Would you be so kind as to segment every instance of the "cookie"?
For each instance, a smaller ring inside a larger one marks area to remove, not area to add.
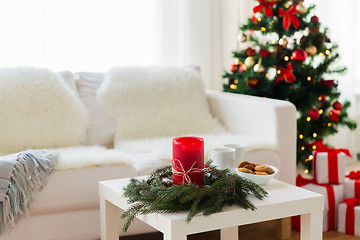
[[[256,171],[262,172],[266,172],[266,173],[270,174],[274,173],[273,169],[268,166],[261,164],[259,166],[258,164],[255,168]]]
[[[270,175],[266,172],[263,172],[255,171],[254,174],[259,175]]]
[[[249,162],[245,161],[244,161],[240,163],[238,167],[239,168],[241,168],[245,166],[246,165],[251,164]]]
[[[245,168],[238,168],[239,171],[246,173],[253,174],[253,171],[249,169]]]
[[[252,164],[248,164],[242,167],[245,168],[249,169],[253,171],[255,171],[255,166]]]

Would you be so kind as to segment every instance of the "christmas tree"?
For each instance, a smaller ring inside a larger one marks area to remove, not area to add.
[[[334,66],[339,57],[336,44],[332,43],[327,34],[328,29],[322,26],[317,16],[313,14],[314,6],[305,7],[303,1],[291,0],[280,0],[274,1],[258,0],[258,5],[253,9],[254,13],[247,23],[240,26],[241,32],[239,36],[240,49],[232,53],[236,63],[222,76],[225,80],[224,91],[228,92],[254,95],[290,101],[296,106],[298,112],[297,127],[297,162],[305,166],[305,172],[311,171],[313,158],[312,151],[316,149],[315,142],[336,133],[340,124],[352,129],[356,129],[356,123],[348,117],[349,101],[339,102],[340,93],[337,88],[338,84],[336,80],[332,79],[332,74],[345,73],[346,67]]]

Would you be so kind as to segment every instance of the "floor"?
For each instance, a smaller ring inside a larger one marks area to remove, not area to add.
[[[277,240],[276,233],[276,225],[274,221],[270,221],[268,222],[248,225],[239,227],[239,239],[244,240]],[[324,233],[324,240],[360,240],[360,237],[357,237],[340,233],[336,231],[330,231]],[[218,231],[205,232],[207,233],[196,234],[188,236],[188,240],[220,240],[220,235]],[[155,233],[153,234],[147,234],[135,236],[123,237],[119,239],[123,240],[162,240],[162,233]],[[296,240],[300,239],[299,231],[292,231],[292,235],[290,240]]]

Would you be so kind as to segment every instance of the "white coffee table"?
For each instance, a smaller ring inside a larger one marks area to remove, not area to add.
[[[249,198],[256,207],[257,211],[246,210],[238,206],[228,206],[224,207],[222,212],[205,217],[201,215],[195,216],[188,225],[185,221],[188,212],[139,215],[138,219],[150,225],[164,234],[164,240],[187,240],[187,235],[221,229],[221,240],[238,240],[238,226],[253,223],[289,217],[297,215],[301,215],[301,229],[300,236],[302,240],[317,240],[322,239],[324,196],[277,180],[272,180],[267,184],[262,187],[268,192],[268,196],[262,200],[252,197]],[[129,183],[129,178],[99,182],[100,207],[101,217],[101,240],[118,240],[120,219],[118,209],[128,210],[129,205],[126,198],[122,195],[124,187]]]

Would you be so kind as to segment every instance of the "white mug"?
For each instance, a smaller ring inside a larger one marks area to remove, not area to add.
[[[235,150],[234,148],[222,147],[220,148],[216,148],[211,151],[209,157],[212,161],[212,164],[216,166],[220,169],[224,169],[228,168],[229,169],[233,172],[234,171],[235,157]]]
[[[244,162],[245,146],[246,145],[239,144],[225,144],[224,147],[231,148],[235,149],[235,167],[237,167],[243,160]]]

